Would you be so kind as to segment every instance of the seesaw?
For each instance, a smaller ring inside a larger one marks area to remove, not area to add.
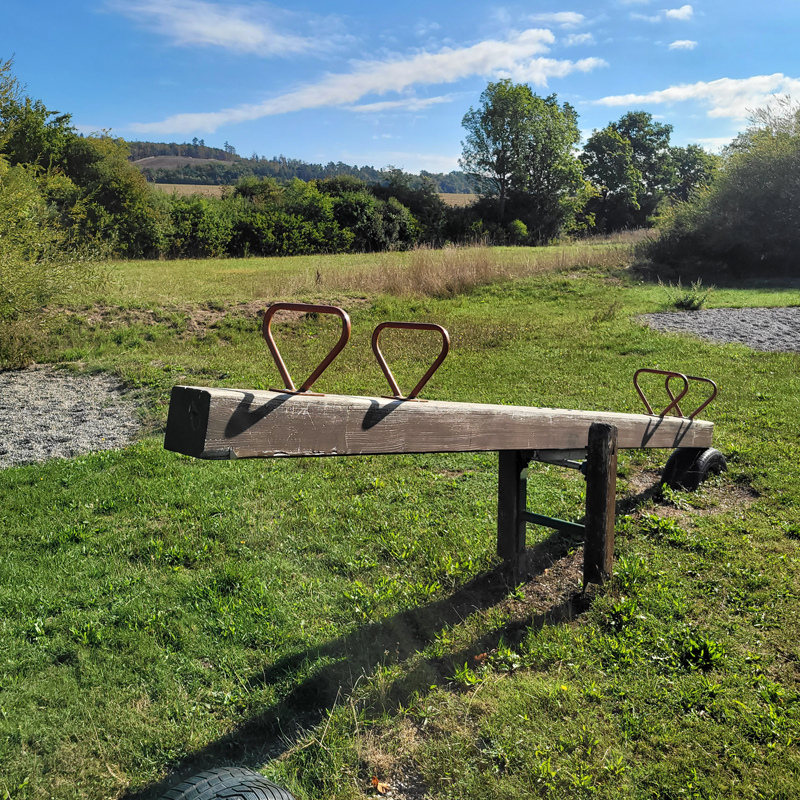
[[[616,490],[617,452],[619,448],[675,448],[664,472],[665,483],[692,489],[710,473],[725,469],[724,456],[712,448],[713,423],[695,418],[717,395],[717,386],[708,379],[665,370],[641,369],[634,374],[634,385],[648,413],[636,414],[422,400],[417,396],[449,352],[449,336],[443,327],[428,323],[383,322],[373,332],[372,348],[392,391],[391,397],[371,397],[313,393],[313,385],[348,342],[351,326],[347,313],[339,307],[296,303],[275,303],[264,313],[263,334],[284,382],[284,389],[256,390],[179,386],[172,389],[164,448],[202,459],[277,458],[499,451],[497,551],[515,580],[525,574],[526,526],[530,523],[584,535],[584,583],[605,581],[612,573]],[[276,346],[271,329],[272,318],[280,311],[336,315],[342,320],[342,333],[336,345],[302,385],[296,388]],[[527,465],[533,460],[583,471],[586,479],[586,515],[582,525],[527,511]],[[434,331],[442,337],[442,352],[409,395],[403,395],[379,348],[380,335],[386,328]],[[639,383],[641,374],[662,375],[669,403],[656,414]],[[680,406],[692,385],[710,386],[708,397],[687,417]]]

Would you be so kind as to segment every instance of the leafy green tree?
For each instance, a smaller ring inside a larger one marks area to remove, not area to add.
[[[690,144],[685,147],[673,147],[670,154],[672,159],[674,175],[673,182],[669,189],[670,198],[681,201],[687,201],[693,192],[712,183],[722,162],[722,158],[705,150],[697,144]]]
[[[559,234],[574,212],[576,198],[583,184],[580,167],[573,150],[580,140],[576,111],[568,104],[559,105],[554,94],[545,98],[535,95],[527,85],[503,80],[489,85],[481,96],[481,108],[468,111],[462,122],[467,131],[460,163],[482,196],[496,198],[497,222],[503,226],[508,204],[513,205],[513,215],[523,221],[535,240],[546,240]]]
[[[476,190],[481,195],[497,198],[498,217],[503,220],[506,201],[513,188],[520,186],[524,180],[523,155],[532,94],[528,85],[514,84],[508,79],[494,83],[490,82],[480,97],[481,104],[478,109],[471,108],[462,119],[462,125],[467,131],[459,164],[467,174]]]
[[[671,125],[655,122],[649,112],[636,111],[627,113],[601,131],[595,131],[589,138],[580,157],[587,177],[600,191],[600,198],[593,204],[599,226],[607,231],[630,227],[645,227],[662,199],[668,194],[675,183],[675,174],[670,145]]]
[[[636,226],[636,212],[640,211],[638,196],[643,183],[642,177],[634,162],[633,148],[630,142],[610,125],[603,129],[594,132],[587,142],[580,156],[586,174],[599,193],[590,202],[588,209],[595,214],[597,227],[606,231]]]

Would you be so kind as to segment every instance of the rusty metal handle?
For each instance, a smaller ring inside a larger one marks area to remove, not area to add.
[[[689,415],[689,419],[693,419],[714,400],[718,393],[718,389],[717,385],[713,380],[703,377],[686,375],[686,377],[691,381],[703,382],[711,385],[712,391],[710,395],[700,406],[695,409],[693,413]]]
[[[705,377],[686,375],[681,373],[655,369],[641,368],[634,375],[634,385],[649,414],[655,415],[652,408],[638,382],[638,376],[642,373],[665,375],[665,388],[670,399],[670,403],[658,416],[664,416],[674,409],[678,416],[686,418],[681,409],[679,403],[688,392],[691,382],[697,382],[709,384],[712,388],[710,396],[705,400],[689,415],[688,419],[693,419],[714,400],[718,392],[718,387],[714,381]],[[675,379],[681,379],[684,384],[683,389],[676,397],[670,387],[670,382]]]
[[[439,325],[431,323],[397,322],[388,321],[379,324],[375,329],[372,336],[372,348],[378,362],[389,384],[394,397],[398,399],[414,399],[436,371],[449,353],[450,343],[449,335],[446,329]],[[425,374],[408,396],[404,397],[379,347],[379,341],[380,333],[387,328],[406,330],[428,330],[437,332],[441,334],[443,342],[441,351],[439,355]]]
[[[679,416],[683,416],[678,405],[681,399],[685,396],[689,389],[689,381],[686,375],[677,372],[657,369],[645,368],[641,368],[635,372],[633,378],[634,386],[640,397],[645,405],[648,414],[656,416],[666,416],[671,410],[675,409]],[[655,413],[639,384],[639,375],[643,373],[662,375],[666,376],[665,381],[665,387],[670,398],[670,402],[665,409],[658,414]],[[678,393],[677,397],[673,394],[669,386],[670,381],[676,378],[681,379],[684,383],[683,390]]]
[[[351,322],[347,313],[341,307],[301,303],[279,302],[270,306],[265,313],[262,328],[262,332],[286,388],[290,392],[307,392],[320,376],[346,345],[349,339],[351,330]],[[272,335],[271,328],[272,317],[281,310],[308,313],[318,313],[336,315],[342,320],[342,332],[338,341],[323,360],[301,386],[299,390],[297,390],[285,365]]]

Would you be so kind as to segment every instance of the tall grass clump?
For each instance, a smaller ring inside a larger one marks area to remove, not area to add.
[[[645,252],[652,260],[685,269],[699,261],[714,262],[725,266],[737,277],[756,277],[766,273],[795,277],[799,274],[796,255],[800,246],[800,204],[796,201],[800,190],[800,106],[785,97],[774,106],[758,110],[752,115],[750,128],[735,139],[724,154],[724,165],[712,186],[695,194],[688,202],[675,205],[662,214],[660,222],[661,236],[646,246]]]

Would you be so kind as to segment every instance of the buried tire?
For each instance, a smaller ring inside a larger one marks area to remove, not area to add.
[[[244,768],[229,767],[209,770],[192,777],[162,795],[161,800],[296,800],[291,793],[255,772]]]
[[[718,450],[714,448],[678,448],[670,456],[665,466],[662,474],[661,485],[666,485],[675,490],[683,489],[689,491],[694,491],[706,480],[709,474],[719,474],[727,469],[727,463],[724,455]]]

